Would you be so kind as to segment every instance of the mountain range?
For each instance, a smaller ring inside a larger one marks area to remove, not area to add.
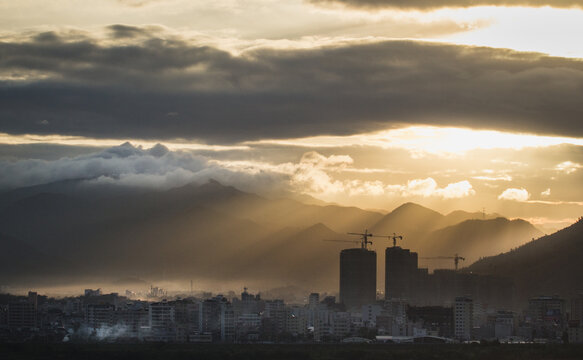
[[[290,198],[267,198],[212,181],[202,184],[190,184],[164,191],[118,187],[105,185],[89,185],[84,179],[63,182],[13,190],[0,194],[0,245],[11,250],[0,253],[0,280],[3,285],[21,282],[35,283],[82,282],[89,278],[110,281],[126,277],[137,277],[154,281],[162,279],[194,279],[200,284],[236,283],[255,284],[259,287],[298,285],[306,289],[336,291],[338,287],[339,250],[359,244],[326,242],[322,240],[359,240],[345,232],[361,232],[367,229],[375,234],[388,235],[395,233],[404,237],[399,245],[419,252],[421,257],[448,256],[458,253],[466,258],[466,264],[485,256],[495,255],[523,244],[542,233],[526,221],[505,219],[499,215],[457,211],[444,215],[414,203],[407,203],[386,214],[349,207],[312,202],[308,204]],[[388,237],[375,237],[373,247],[378,253],[378,285],[384,284],[384,249],[392,244]],[[453,262],[421,260],[427,266],[453,268]]]

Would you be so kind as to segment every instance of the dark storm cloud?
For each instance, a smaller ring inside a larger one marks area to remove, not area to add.
[[[64,134],[103,137],[158,138],[197,138],[212,142],[228,142],[265,138],[283,138],[327,134],[349,134],[380,129],[406,123],[460,126],[583,137],[583,108],[579,105],[583,94],[583,65],[582,61],[507,50],[402,41],[295,50],[255,50],[238,57],[213,47],[192,45],[178,40],[165,40],[151,36],[128,45],[104,45],[90,38],[69,39],[54,33],[45,33],[24,42],[0,43],[0,76],[15,79],[0,82],[0,131],[9,133]]]
[[[338,3],[352,7],[369,8],[373,9],[384,8],[392,8],[413,9],[428,10],[447,7],[457,7],[492,6],[515,6],[538,7],[548,6],[558,8],[583,7],[583,1],[579,0],[309,0],[313,3],[322,4]]]

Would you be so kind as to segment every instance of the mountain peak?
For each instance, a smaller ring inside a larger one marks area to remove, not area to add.
[[[443,215],[433,210],[418,204],[411,202],[407,202],[394,209],[392,212],[394,214],[402,212],[422,212],[431,213],[435,215],[442,216],[444,216]]]

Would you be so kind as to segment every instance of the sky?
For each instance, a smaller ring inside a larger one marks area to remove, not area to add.
[[[0,191],[73,178],[131,186],[166,188],[211,179],[268,196],[297,194],[344,205],[388,211],[409,200],[445,213],[454,210],[497,212],[511,218],[522,217],[543,228],[554,229],[573,223],[583,212],[583,41],[583,0],[249,0],[102,0],[90,2],[78,0],[24,0],[0,2]]]

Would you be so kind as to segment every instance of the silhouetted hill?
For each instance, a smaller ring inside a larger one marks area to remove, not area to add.
[[[468,213],[444,216],[434,211],[412,203],[405,204],[386,215],[353,207],[309,205],[288,198],[270,199],[212,181],[204,184],[190,184],[165,191],[145,190],[107,190],[108,186],[97,186],[96,194],[91,192],[92,187],[79,180],[29,188],[2,194],[5,201],[0,207],[0,228],[7,237],[4,241],[26,265],[12,275],[24,276],[45,275],[50,268],[52,276],[79,277],[89,274],[113,280],[131,276],[151,280],[161,278],[204,279],[218,282],[257,280],[273,286],[280,282],[330,290],[337,290],[339,250],[358,244],[322,242],[323,239],[359,239],[347,236],[346,232],[359,232],[367,228],[375,234],[401,234],[405,236],[403,246],[420,252],[420,256],[448,255],[454,247],[462,255],[470,254],[487,242],[489,251],[506,239],[499,235],[503,230],[489,229],[496,226],[494,222],[476,226],[480,235],[472,239],[467,233],[473,231],[455,228],[433,234],[442,225],[472,215]],[[379,284],[384,281],[384,249],[391,244],[387,239],[375,238],[373,247],[378,253]],[[60,266],[53,266],[56,258],[64,259]],[[516,236],[512,241],[519,241],[524,237]]]
[[[435,211],[414,203],[405,203],[386,215],[373,226],[369,229],[373,234],[384,235],[389,235],[395,233],[404,236],[404,241],[402,245],[407,248],[415,248],[420,240],[429,232],[438,227],[439,223],[443,218],[443,215]]]
[[[418,252],[420,257],[452,256],[458,253],[466,258],[468,263],[484,256],[494,255],[525,243],[535,237],[543,234],[526,221],[518,220],[511,221],[505,218],[496,217],[497,214],[485,214],[478,212],[455,211],[445,216],[435,211],[414,203],[407,203],[402,205],[383,217],[379,222],[369,229],[374,235],[388,235],[394,232],[404,237],[401,243],[402,247]],[[420,266],[432,269],[439,268],[453,268],[453,261],[445,260],[441,261],[420,259]],[[391,241],[381,240],[375,237],[375,247],[378,253],[379,263],[384,265],[384,247],[389,246]],[[381,266],[377,271],[379,279],[384,279],[384,267]]]
[[[136,195],[146,193],[152,191],[142,188],[121,186],[104,183],[88,183],[88,179],[71,179],[51,183],[19,188],[8,191],[0,192],[0,209],[21,200],[41,194],[55,194],[66,195],[72,197],[87,199],[100,199],[110,197],[117,197],[132,194]]]
[[[6,283],[17,277],[31,281],[35,274],[29,270],[38,270],[40,264],[45,268],[43,274],[47,276],[59,275],[66,271],[70,265],[67,261],[60,256],[56,255],[52,256],[23,241],[7,235],[0,233],[0,282]]]
[[[509,276],[513,278],[520,299],[546,294],[558,294],[562,296],[568,296],[574,292],[583,290],[583,233],[583,218],[572,225],[551,235],[544,236],[503,254],[481,259],[464,270],[482,274],[491,274]]]
[[[278,279],[281,284],[299,284],[310,287],[331,290],[337,289],[339,276],[338,272],[339,266],[339,251],[344,248],[359,246],[346,243],[335,243],[322,241],[326,239],[337,239],[343,237],[319,222],[307,228],[297,229],[288,228],[284,231],[275,234],[271,234],[240,254],[244,262],[244,266],[239,267],[243,270],[237,276],[246,276],[250,278],[265,278],[265,273],[269,273],[274,279]]]
[[[467,220],[455,225],[434,231],[427,235],[420,249],[426,254],[435,254],[429,256],[452,256],[457,253],[465,257],[467,265],[482,257],[498,254],[521,245],[535,237],[539,237],[543,234],[531,224],[523,220],[510,220],[500,217],[492,220]],[[424,261],[424,263],[435,266],[444,264]],[[447,267],[452,267],[448,262]]]
[[[322,237],[339,236],[322,223],[330,223],[343,230],[357,230],[383,216],[377,213],[331,205],[327,206],[307,205],[288,199],[271,200],[211,181],[201,185],[191,184],[166,191],[122,192],[114,196],[92,196],[85,193],[71,192],[45,193],[46,187],[39,186],[26,191],[28,196],[14,196],[0,209],[0,226],[8,235],[5,246],[17,252],[12,258],[21,258],[25,266],[12,273],[21,277],[33,274],[46,274],[46,270],[52,267],[55,256],[65,255],[70,261],[66,267],[60,267],[57,275],[66,277],[89,272],[96,276],[120,278],[137,274],[141,277],[203,277],[210,280],[241,279],[253,273],[256,279],[287,279],[298,282],[329,281],[328,276],[337,273],[337,267],[330,264],[337,259],[337,252],[325,248]],[[20,243],[27,244],[29,251],[19,248]],[[48,188],[62,189],[60,185]],[[254,249],[252,255],[247,249]]]
[[[440,222],[439,227],[445,227],[457,224],[467,220],[488,220],[503,217],[499,214],[493,213],[491,214],[479,212],[468,212],[460,210],[456,210],[446,215]]]

